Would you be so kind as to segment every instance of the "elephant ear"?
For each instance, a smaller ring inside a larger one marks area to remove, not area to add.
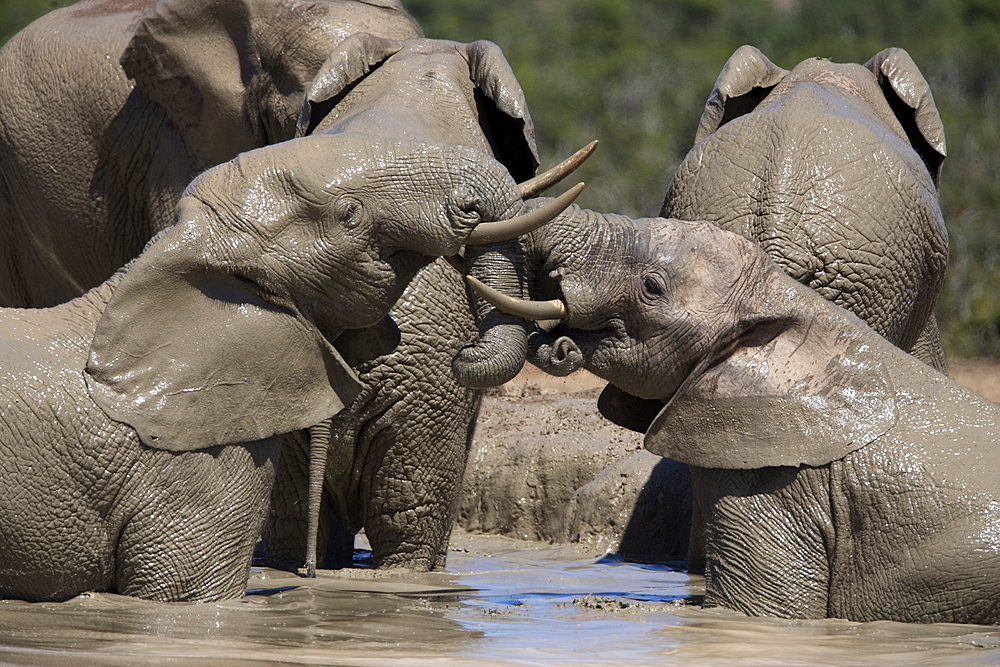
[[[334,52],[325,61],[309,87],[297,124],[295,136],[300,137],[310,134],[357,82],[379,67],[384,62],[403,48],[402,42],[382,38],[366,33],[357,33],[340,43]]]
[[[893,362],[879,352],[889,346],[857,319],[845,313],[837,313],[835,318],[822,318],[790,326],[773,324],[780,332],[764,345],[740,347],[719,363],[704,362],[689,377],[652,423],[645,436],[645,447],[653,453],[701,467],[733,469],[751,469],[775,466],[818,466],[837,460],[882,436],[896,423],[896,393],[883,364]],[[828,326],[828,319],[856,322],[856,330]],[[832,310],[837,306],[821,304]]]
[[[481,123],[495,155],[519,183],[534,176],[539,163],[533,123],[529,113],[523,91],[501,49],[492,42],[481,40],[469,44],[466,48],[471,77],[476,87],[477,97],[482,96],[480,102]]]
[[[204,256],[205,239],[180,224],[162,235],[134,262],[117,285],[97,325],[86,370],[87,385],[95,402],[112,418],[133,427],[144,444],[160,449],[184,451],[253,440],[312,426],[340,411],[356,397],[361,387],[354,373],[318,330],[291,306],[278,304],[254,283],[210,267]]]
[[[609,383],[602,392],[598,400],[598,409],[605,418],[617,425],[636,432],[645,433],[664,406],[664,402],[656,399],[644,399],[628,393],[614,385]]]
[[[123,69],[135,82],[137,91],[164,110],[171,123],[183,139],[194,170],[199,171],[229,159],[239,153],[256,147],[244,117],[245,84],[254,58],[250,52],[250,33],[254,17],[252,0],[161,0],[138,26],[119,60]]]
[[[383,320],[373,326],[362,329],[347,330],[334,341],[334,346],[342,356],[345,361],[353,368],[374,360],[379,357],[392,353],[399,344],[401,337],[400,330],[391,316],[387,315]]]
[[[696,144],[716,131],[726,123],[755,109],[779,82],[787,75],[788,71],[776,66],[756,47],[745,45],[737,49],[724,66],[706,103],[695,137]]]
[[[891,48],[881,51],[866,63],[865,67],[872,71],[895,115],[902,125],[912,146],[924,162],[936,185],[939,185],[941,167],[946,155],[946,145],[943,125],[931,93],[929,85],[908,53],[901,48]]]

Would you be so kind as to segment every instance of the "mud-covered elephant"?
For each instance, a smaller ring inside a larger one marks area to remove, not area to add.
[[[898,47],[883,50],[863,65],[834,63],[819,57],[805,60],[790,71],[779,68],[754,47],[742,46],[727,61],[706,104],[692,148],[670,182],[660,216],[690,220],[708,220],[757,242],[788,274],[865,320],[874,330],[905,350],[942,371],[945,361],[933,313],[947,262],[947,235],[939,205],[937,187],[946,149],[943,127],[928,84],[909,55]]]
[[[658,219],[636,221],[605,215],[578,229],[570,252],[563,246],[567,235],[542,232],[529,238],[526,253],[544,266],[535,289],[556,299],[523,309],[495,291],[495,304],[521,316],[564,319],[549,335],[556,346],[582,355],[585,367],[611,382],[598,400],[603,415],[645,433],[644,446],[653,453],[690,464],[693,494],[703,516],[707,606],[723,606],[753,615],[805,618],[838,617],[861,621],[1000,623],[1000,517],[995,510],[1000,500],[1000,409],[885,340],[859,319],[789,277],[752,242],[709,223]]]
[[[0,259],[0,304],[38,307],[62,302],[99,283],[137,254],[151,236],[173,223],[179,193],[196,174],[245,150],[315,133],[358,131],[378,136],[466,145],[495,155],[519,181],[532,175],[537,165],[532,126],[519,85],[497,46],[484,42],[469,44],[423,40],[418,26],[396,0],[211,0],[167,0],[130,3],[84,2],[47,15],[13,38],[0,52],[0,236],[5,250]],[[352,532],[365,526],[377,565],[443,566],[457,494],[480,395],[455,383],[448,366],[454,349],[475,335],[475,325],[460,277],[439,261],[418,274],[392,314],[402,333],[397,353],[370,359],[358,368],[364,388],[352,408],[341,413],[333,427],[329,475],[324,502]],[[281,460],[271,519],[265,531],[268,563],[285,567],[305,561],[305,485],[308,437],[297,433]],[[320,540],[324,545],[328,515],[324,513]]]
[[[5,491],[0,502],[0,597],[56,601],[93,589],[162,600],[208,600],[240,596],[268,505],[275,464],[285,441],[274,436],[318,424],[352,403],[363,387],[344,358],[359,355],[345,331],[364,329],[370,349],[391,349],[397,332],[385,316],[411,278],[436,256],[453,254],[478,239],[542,221],[533,212],[523,216],[521,193],[505,167],[475,149],[377,140],[364,134],[307,137],[247,152],[198,176],[178,204],[178,223],[155,237],[139,257],[100,286],[63,305],[39,309],[0,308],[0,390],[5,408],[0,419],[0,477]]]

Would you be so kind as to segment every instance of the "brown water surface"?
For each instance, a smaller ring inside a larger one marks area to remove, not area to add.
[[[272,570],[254,570],[245,599],[218,604],[159,604],[104,594],[82,596],[63,603],[0,602],[0,662],[32,665],[276,665],[567,664],[806,665],[827,664],[940,665],[1000,663],[1000,627],[753,619],[722,610],[703,610],[690,603],[701,591],[701,579],[662,566],[640,565],[585,553],[576,547],[554,546],[496,537],[459,534],[453,540],[448,572],[414,574],[356,569],[323,572],[313,581]]]

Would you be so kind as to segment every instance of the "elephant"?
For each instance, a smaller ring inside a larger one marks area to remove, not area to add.
[[[7,43],[0,57],[0,236],[8,250],[0,260],[0,303],[15,306],[47,306],[67,300],[100,283],[139,252],[150,237],[174,223],[179,194],[195,175],[244,151],[305,136],[341,132],[469,146],[495,156],[521,182],[533,175],[538,164],[531,119],[521,89],[498,47],[485,41],[468,44],[427,40],[397,0],[161,0],[128,3],[84,2],[45,16]],[[461,479],[481,393],[456,384],[449,367],[452,352],[476,333],[471,306],[461,278],[442,260],[423,268],[392,312],[402,338],[394,353],[369,355],[356,367],[365,389],[327,430],[331,441],[318,542],[330,545],[325,563],[332,566],[344,557],[334,546],[351,548],[355,531],[365,528],[377,566],[443,567]],[[264,564],[291,569],[306,562],[308,434],[292,433],[278,465],[271,515],[264,529]],[[369,336],[360,331],[352,348],[362,346]]]
[[[997,624],[1000,620],[999,468],[1000,409],[884,339],[863,321],[792,278],[753,242],[710,223],[591,215],[592,227],[579,226],[575,235],[543,229],[526,239],[526,256],[542,264],[534,295],[554,297],[548,302],[522,302],[478,283],[481,293],[512,316],[563,320],[548,335],[562,355],[579,354],[585,367],[610,382],[598,400],[599,411],[614,422],[643,432],[646,450],[690,465],[692,493],[704,519],[706,605],[761,616]]]
[[[756,47],[742,46],[727,61],[706,104],[692,148],[670,180],[660,215],[669,218],[709,221],[756,242],[789,274],[865,320],[877,333],[941,371],[947,366],[933,313],[947,264],[947,234],[938,200],[938,181],[946,150],[944,131],[928,84],[906,51],[896,48],[883,50],[862,66],[809,58],[789,72],[774,65]],[[580,357],[567,351],[556,353],[525,321],[493,319],[498,323],[455,360],[471,367],[459,377],[482,373],[490,381],[505,378],[527,359],[547,372],[563,376],[575,369]],[[510,250],[502,255],[479,251],[469,254],[471,275],[513,297],[524,298],[535,279]],[[687,558],[691,571],[701,571],[700,525],[696,504],[690,536],[669,541],[671,551],[656,552],[654,545],[632,544],[644,560],[670,561]],[[682,489],[672,489],[665,497],[680,501],[673,511],[684,512],[687,501]],[[647,460],[634,472],[653,483],[651,466]],[[472,363],[481,357],[495,359],[494,368]]]
[[[776,66],[754,46],[737,48],[722,70],[705,106],[692,147],[669,182],[660,217],[710,221],[759,243],[787,273],[835,303],[855,313],[886,339],[942,371],[947,367],[934,314],[947,263],[947,235],[938,199],[939,176],[946,153],[945,133],[928,84],[907,52],[896,47],[883,50],[862,66],[812,58],[787,71]]]
[[[207,601],[241,596],[267,508],[277,460],[286,440],[276,436],[320,423],[352,403],[363,387],[347,362],[368,350],[390,350],[399,336],[387,314],[417,271],[438,256],[455,254],[464,246],[529,229],[554,213],[524,212],[523,196],[505,167],[475,149],[379,139],[347,133],[305,137],[250,151],[204,172],[187,188],[178,205],[178,222],[153,238],[139,257],[99,286],[64,304],[40,309],[0,308],[0,389],[7,407],[0,418],[0,478],[6,491],[0,504],[0,597],[56,602],[86,591],[106,591],[163,601]],[[345,331],[364,329],[367,345],[359,351]]]

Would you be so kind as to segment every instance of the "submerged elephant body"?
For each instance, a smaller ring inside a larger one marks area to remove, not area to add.
[[[729,607],[749,614],[805,618],[833,616],[859,620],[985,623],[1000,622],[1000,544],[996,540],[1000,408],[968,392],[922,362],[896,348],[861,321],[790,278],[751,242],[710,224],[658,219],[634,221],[616,216],[574,213],[578,232],[569,235],[561,225],[532,234],[524,243],[527,267],[535,266],[534,295],[564,300],[565,321],[549,333],[535,333],[557,358],[579,353],[585,367],[609,381],[598,406],[611,421],[645,433],[644,446],[655,454],[690,464],[694,504],[703,522],[707,605]],[[511,308],[494,294],[489,296],[498,307]]]
[[[0,471],[6,493],[0,507],[0,597],[33,600],[62,600],[86,591],[107,591],[160,600],[206,600],[239,595],[245,586],[254,540],[267,507],[280,441],[273,437],[249,444],[178,453],[146,447],[132,428],[110,418],[92,402],[84,378],[92,337],[118,280],[114,280],[63,306],[36,310],[0,309],[2,326],[0,383],[7,408],[0,423],[0,442],[5,453]]]

